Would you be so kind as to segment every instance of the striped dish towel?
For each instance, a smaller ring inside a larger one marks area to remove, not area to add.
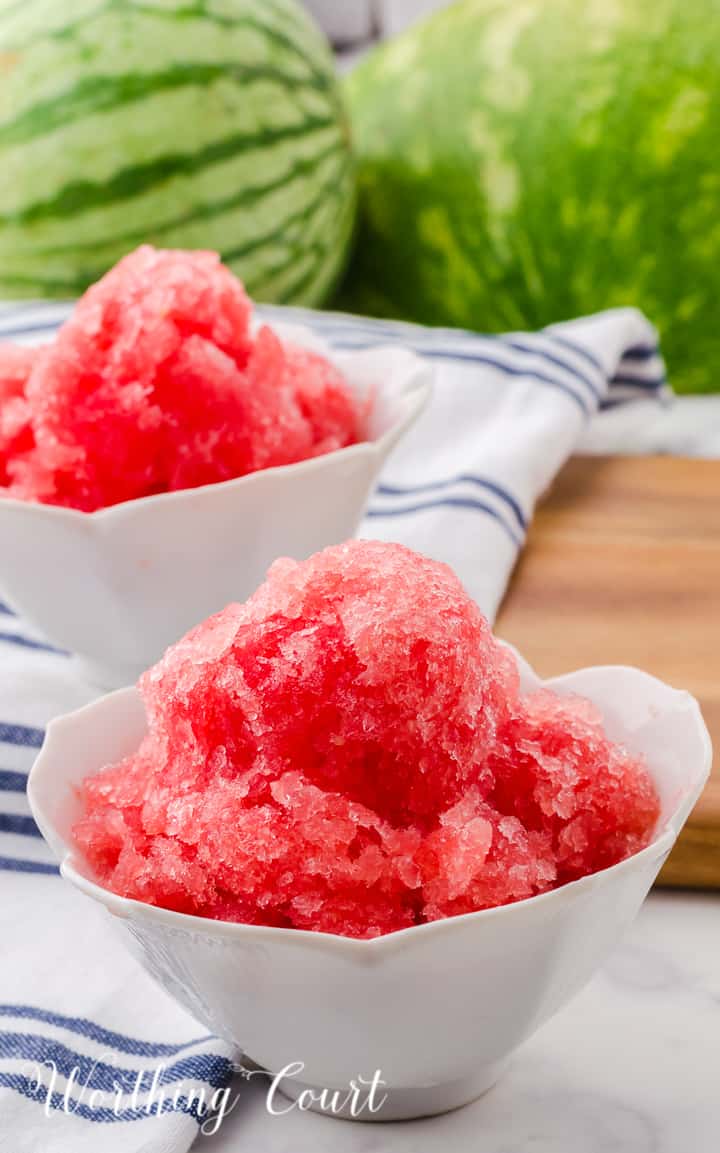
[[[233,1056],[227,1045],[207,1035],[146,976],[120,942],[109,916],[59,880],[57,869],[30,816],[25,796],[26,776],[49,718],[91,701],[95,688],[79,679],[66,654],[52,648],[5,605],[0,605],[0,933],[0,1148],[11,1153],[92,1153],[99,1148],[126,1153],[174,1153],[189,1148],[201,1125],[213,1127],[212,1108],[223,1113],[232,1093]],[[362,535],[401,542],[452,564],[489,618],[493,618],[526,533],[535,502],[580,439],[598,409],[641,397],[657,402],[670,397],[653,327],[635,310],[616,310],[533,333],[495,337],[299,310],[264,308],[264,319],[306,324],[333,347],[348,349],[393,342],[410,346],[437,366],[436,387],[430,407],[392,456],[370,503]],[[0,338],[32,344],[50,338],[71,305],[0,305]]]

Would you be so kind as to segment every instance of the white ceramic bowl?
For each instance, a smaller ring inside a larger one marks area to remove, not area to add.
[[[233,601],[244,601],[263,580],[269,565],[281,554],[300,559],[354,535],[370,492],[389,452],[422,410],[430,396],[432,369],[407,349],[385,348],[331,354],[309,330],[288,326],[274,326],[282,336],[324,352],[341,368],[357,396],[373,395],[367,441],[296,464],[264,470],[234,480],[125,502],[90,514],[0,497],[0,594],[53,643],[80,656],[89,679],[107,687],[130,683],[192,626]]]
[[[145,730],[144,707],[135,688],[124,689],[51,724],[28,783],[30,805],[41,830],[61,862],[62,874],[126,925],[129,941],[148,972],[206,1027],[233,1042],[260,1065],[276,1074],[293,1062],[303,1062],[303,1072],[283,1082],[284,1092],[297,1093],[307,1086],[346,1090],[351,1078],[370,1077],[380,1068],[390,1096],[376,1117],[389,1120],[443,1112],[475,1098],[495,1082],[514,1050],[586,983],[634,917],[702,789],[712,763],[709,737],[695,699],[633,668],[607,667],[584,670],[546,682],[561,693],[580,692],[600,706],[609,734],[646,758],[661,795],[662,815],[651,845],[615,866],[530,900],[415,927],[366,942],[312,932],[224,923],[180,914],[122,898],[99,886],[71,845],[71,828],[79,813],[75,785],[87,774],[133,751]],[[521,665],[525,689],[541,683],[528,666]]]

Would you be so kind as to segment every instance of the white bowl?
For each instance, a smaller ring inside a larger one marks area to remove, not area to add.
[[[617,865],[529,900],[415,927],[366,941],[304,931],[226,923],[180,914],[123,898],[98,885],[71,843],[71,829],[80,812],[75,786],[87,774],[134,751],[145,730],[144,706],[135,688],[123,689],[51,724],[29,780],[28,793],[34,817],[61,862],[61,874],[122,922],[143,965],[197,1019],[276,1075],[294,1062],[303,1062],[303,1073],[284,1079],[281,1090],[293,1095],[308,1087],[347,1090],[350,1079],[381,1072],[390,1094],[375,1118],[391,1120],[442,1112],[470,1101],[494,1083],[514,1050],[586,983],[633,919],[703,787],[712,762],[710,740],[695,699],[633,668],[607,667],[584,670],[546,682],[560,693],[580,692],[600,706],[610,736],[645,756],[660,793],[662,813],[654,839],[647,848]],[[525,690],[542,682],[521,662]]]
[[[262,581],[270,564],[281,554],[299,559],[353,536],[384,460],[430,398],[432,369],[412,352],[394,347],[340,354],[324,348],[310,331],[292,326],[275,326],[280,335],[324,352],[338,365],[359,397],[373,396],[367,441],[293,465],[268,469],[225,482],[130,501],[91,513],[0,497],[0,591],[3,598],[56,645],[79,655],[88,678],[107,687],[130,683],[188,629],[232,601],[244,601]]]

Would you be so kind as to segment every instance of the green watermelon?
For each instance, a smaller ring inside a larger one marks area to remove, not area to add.
[[[716,0],[462,0],[374,52],[347,79],[360,184],[361,218],[356,256],[343,302],[362,311],[490,331],[534,327],[612,306],[637,305],[659,326],[673,384],[686,392],[720,388],[720,3]]]
[[[313,304],[325,299],[341,270],[349,244],[355,208],[355,179],[344,109],[331,55],[322,34],[293,0],[0,0],[0,296],[65,296],[77,294],[138,243],[218,250],[258,300]]]

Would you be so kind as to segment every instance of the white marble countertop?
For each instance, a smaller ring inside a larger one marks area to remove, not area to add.
[[[520,1049],[504,1079],[474,1104],[438,1118],[395,1124],[349,1122],[295,1111],[282,1118],[266,1113],[262,1086],[239,1082],[238,1103],[215,1136],[199,1136],[192,1153],[336,1153],[561,1153],[717,1153],[720,1148],[720,897],[656,892],[648,899],[630,933],[606,965],[579,996]]]

